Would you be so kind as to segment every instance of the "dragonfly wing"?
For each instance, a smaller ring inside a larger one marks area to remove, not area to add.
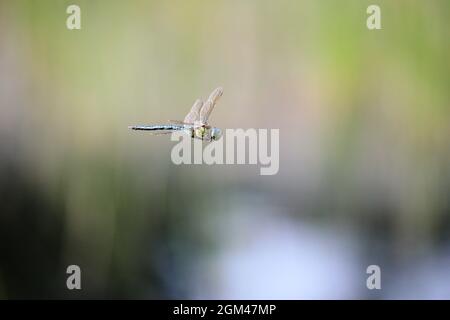
[[[213,109],[219,98],[221,97],[223,93],[223,89],[220,87],[218,87],[211,93],[208,99],[203,105],[203,106],[200,111],[200,117],[199,119],[201,123],[206,124]]]
[[[200,111],[203,105],[203,104],[202,100],[198,99],[194,102],[194,103],[189,113],[185,117],[183,122],[189,124],[191,124],[199,120],[200,116]]]
[[[162,135],[171,134],[176,131],[154,131],[149,134],[157,136]]]
[[[191,123],[185,123],[184,121],[176,120],[168,120],[169,125],[170,124],[181,125],[194,125]]]

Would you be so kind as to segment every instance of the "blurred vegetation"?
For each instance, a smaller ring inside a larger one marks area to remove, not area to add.
[[[450,213],[448,194],[450,182],[450,63],[450,3],[446,1],[375,1],[382,9],[382,31],[369,31],[366,27],[366,9],[373,1],[360,0],[283,1],[75,1],[81,8],[82,30],[66,30],[66,7],[74,1],[0,1],[0,298],[120,298],[169,298],[190,296],[189,280],[192,261],[213,255],[218,246],[207,226],[219,215],[225,217],[236,196],[257,193],[286,208],[297,218],[324,225],[352,225],[369,247],[378,242],[379,254],[396,263],[449,241]],[[174,166],[170,160],[171,141],[165,137],[155,137],[127,132],[128,124],[156,123],[184,116],[193,101],[221,84],[226,92],[211,120],[221,128],[281,128],[280,174],[262,178],[252,166]],[[65,267],[69,264],[80,264],[85,285],[80,293],[65,290]]]

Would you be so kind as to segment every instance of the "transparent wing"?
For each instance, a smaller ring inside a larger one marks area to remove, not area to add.
[[[183,122],[185,121],[175,120],[168,120],[168,123],[170,124],[183,125],[188,123]]]
[[[194,122],[199,120],[200,116],[200,111],[203,105],[203,104],[202,100],[198,99],[194,102],[194,103],[189,113],[185,117],[183,122],[189,124],[193,124]]]
[[[164,135],[171,134],[176,131],[174,130],[170,131],[154,131],[149,133],[152,135],[158,136],[160,135]]]
[[[169,124],[174,124],[178,125],[191,126],[195,124],[193,123],[188,123],[183,121],[177,120],[168,120]]]
[[[201,123],[206,124],[212,111],[218,100],[222,95],[224,90],[220,87],[218,87],[211,93],[208,99],[203,105],[202,109],[200,111],[200,119],[199,119]]]

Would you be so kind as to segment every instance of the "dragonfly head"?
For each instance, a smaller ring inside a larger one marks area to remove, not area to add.
[[[220,139],[222,135],[222,131],[218,128],[215,128],[215,127],[211,129],[211,140],[218,140]]]

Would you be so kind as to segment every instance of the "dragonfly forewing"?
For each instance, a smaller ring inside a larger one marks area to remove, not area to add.
[[[223,90],[220,86],[212,92],[207,100],[203,105],[203,106],[200,111],[200,114],[199,121],[204,124],[207,124],[210,115],[214,107],[219,99],[222,95],[223,94]]]
[[[183,122],[186,123],[193,123],[199,120],[200,116],[200,111],[203,105],[203,101],[199,99],[197,99],[192,106],[190,111],[186,116]]]

